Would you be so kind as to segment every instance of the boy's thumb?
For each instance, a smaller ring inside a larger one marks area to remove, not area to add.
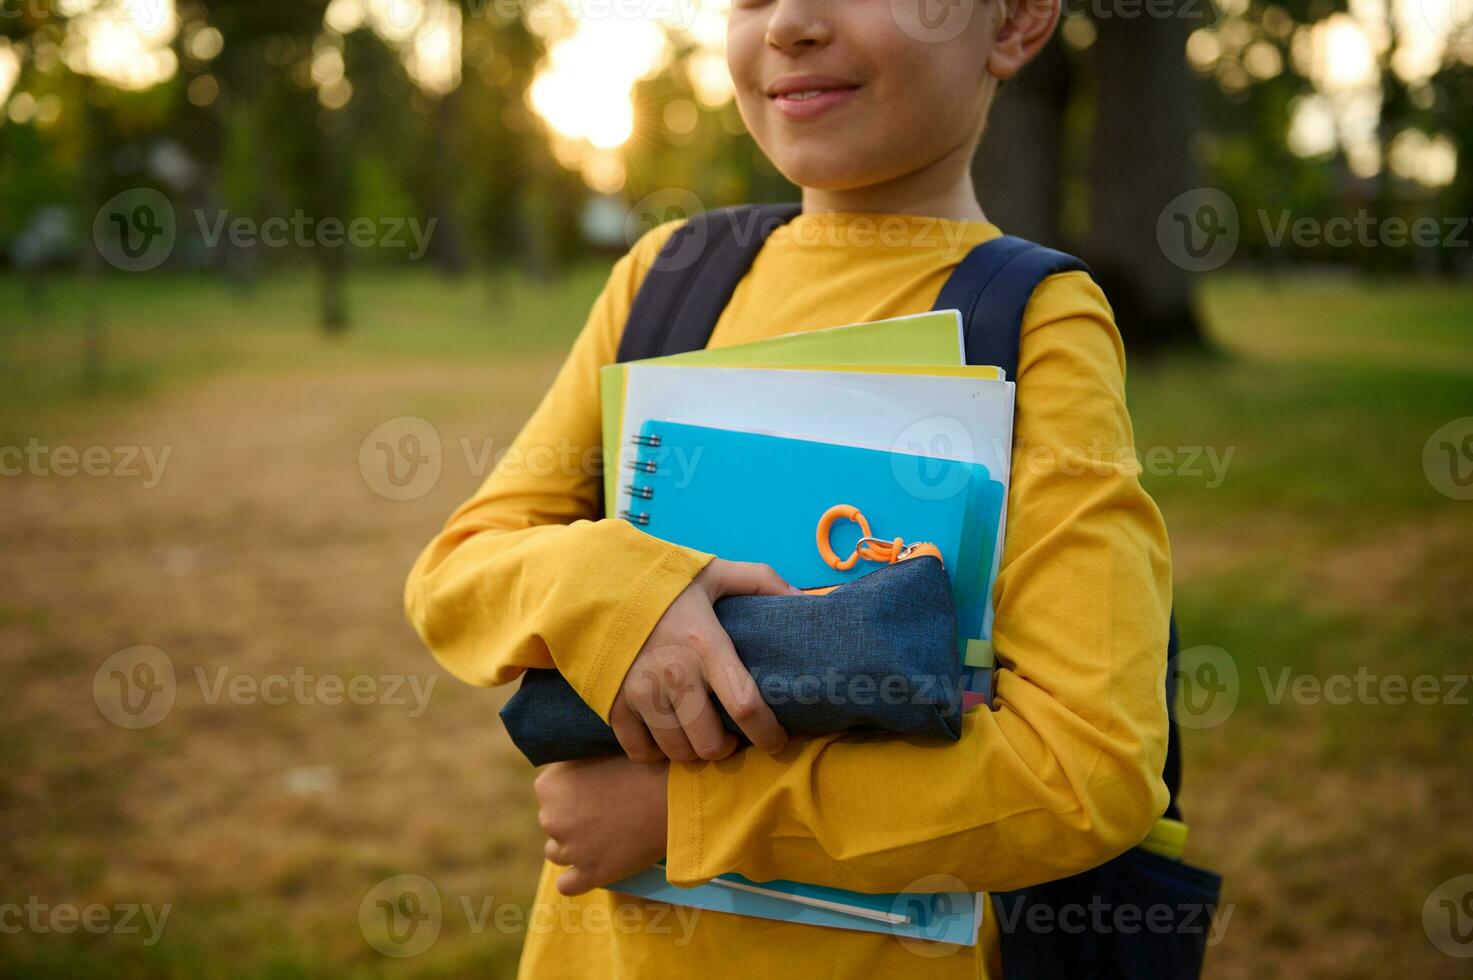
[[[784,580],[771,566],[764,563],[742,562],[730,562],[721,584],[721,595],[796,595],[802,593]]]

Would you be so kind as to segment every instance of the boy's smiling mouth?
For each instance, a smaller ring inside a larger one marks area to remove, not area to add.
[[[812,119],[849,100],[860,87],[859,83],[824,75],[797,75],[782,77],[767,87],[766,94],[786,119],[796,121]]]

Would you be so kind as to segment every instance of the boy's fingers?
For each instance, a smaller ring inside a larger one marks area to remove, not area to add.
[[[787,734],[780,725],[771,709],[763,700],[755,682],[739,659],[728,637],[722,631],[721,642],[715,644],[705,659],[707,678],[718,699],[733,720],[754,745],[770,753],[774,753],[786,746]]]
[[[574,896],[589,891],[594,886],[585,873],[576,867],[560,873],[556,880],[556,886],[561,893],[568,896]]]
[[[786,595],[801,594],[801,590],[796,589],[779,576],[771,566],[763,563],[743,562],[727,562],[723,568],[723,573],[717,583],[718,595],[712,598],[728,595]]]
[[[552,863],[562,866],[569,866],[571,862],[564,850],[563,846],[554,840],[550,839],[546,842],[544,849],[545,857]]]
[[[611,711],[610,724],[622,749],[628,758],[635,762],[645,763],[659,761],[665,758],[642,719],[630,706],[621,693],[616,699]]]
[[[684,731],[694,751],[702,760],[713,761],[727,757],[737,748],[736,737],[725,730],[707,692],[703,692],[704,707],[696,715],[685,722]]]
[[[663,754],[673,762],[694,762],[698,757],[673,710],[667,703],[660,706],[650,713],[642,716],[649,732]]]

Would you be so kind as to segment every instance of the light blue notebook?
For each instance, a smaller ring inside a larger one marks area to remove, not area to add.
[[[879,565],[862,560],[849,571],[836,571],[823,561],[815,541],[819,519],[833,504],[853,504],[869,521],[874,537],[936,544],[951,579],[959,616],[960,642],[979,636],[991,588],[988,581],[1003,490],[981,464],[651,419],[640,426],[638,450],[623,483],[624,516],[650,534],[731,560],[767,562],[789,583],[805,588],[838,585],[874,571]],[[786,881],[757,883],[732,874],[690,890],[668,885],[661,865],[607,886],[612,890],[687,906],[774,919],[973,945],[983,907],[977,894],[956,893],[872,895]],[[846,520],[833,527],[832,546],[840,557],[852,552],[862,532]],[[970,690],[991,672],[983,668],[968,680]]]
[[[869,894],[785,881],[757,883],[738,875],[724,875],[692,890],[667,884],[663,863],[607,887],[613,890],[652,900],[708,910],[832,928],[843,928],[960,945],[975,945],[986,902],[981,894],[965,892]]]
[[[875,538],[931,542],[938,547],[953,585],[960,639],[979,638],[991,590],[990,575],[1004,491],[983,465],[963,461],[651,419],[640,427],[638,449],[620,495],[624,516],[654,536],[733,560],[767,562],[788,582],[800,588],[837,585],[876,570],[877,564],[862,560],[850,571],[838,571],[825,564],[815,544],[818,520],[833,504],[854,504],[868,520]],[[856,523],[840,520],[833,529],[832,546],[839,556],[851,554],[862,533]]]

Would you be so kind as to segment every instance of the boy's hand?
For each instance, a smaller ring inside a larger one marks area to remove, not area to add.
[[[668,763],[641,764],[616,756],[550,765],[541,770],[534,784],[539,803],[539,823],[549,838],[544,852],[549,861],[569,868],[558,876],[556,886],[564,895],[575,895],[612,882],[655,864],[666,852]]]
[[[739,742],[723,725],[709,697],[713,693],[753,744],[771,753],[781,750],[788,737],[763,699],[714,612],[713,603],[723,595],[774,595],[803,594],[782,580],[768,565],[713,559],[667,609],[631,666],[612,705],[610,723],[624,751],[634,762],[717,760],[732,754]]]

